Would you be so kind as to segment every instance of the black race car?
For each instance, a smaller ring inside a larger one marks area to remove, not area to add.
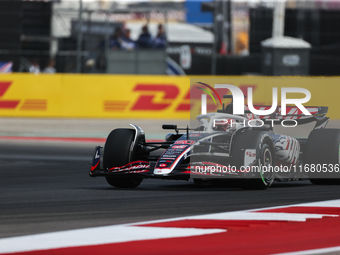
[[[108,136],[104,147],[102,168],[101,164],[101,146],[96,147],[91,164],[90,177],[104,176],[110,185],[120,188],[136,188],[144,178],[151,178],[185,180],[193,179],[196,184],[210,183],[215,181],[232,182],[239,183],[243,188],[266,189],[275,181],[289,181],[309,177],[310,181],[315,184],[339,183],[339,155],[340,129],[325,129],[329,119],[326,115],[329,107],[306,107],[312,115],[304,115],[295,107],[287,107],[288,115],[281,116],[279,106],[271,116],[255,116],[247,110],[244,116],[231,114],[230,106],[216,112],[197,116],[199,124],[196,128],[179,128],[175,125],[163,125],[163,129],[172,129],[176,132],[168,134],[163,142],[146,142],[145,134],[141,127],[131,124],[132,129],[114,129]],[[307,138],[296,138],[275,133],[272,125],[290,121],[299,125],[316,121],[314,129]],[[263,110],[268,106],[261,106]]]

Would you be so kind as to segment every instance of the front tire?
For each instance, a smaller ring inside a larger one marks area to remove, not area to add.
[[[115,129],[108,136],[104,146],[103,163],[104,169],[109,169],[113,167],[122,166],[127,164],[132,161],[137,159],[136,154],[132,145],[135,135],[135,131],[131,129]],[[135,188],[139,186],[143,179],[140,177],[106,177],[107,182],[112,186],[119,188]]]

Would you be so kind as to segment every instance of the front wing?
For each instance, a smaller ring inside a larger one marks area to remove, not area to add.
[[[218,167],[220,164],[209,162],[200,162],[181,164],[177,165],[175,169],[171,173],[165,174],[155,174],[154,170],[156,163],[155,161],[144,161],[140,160],[134,161],[122,166],[113,167],[109,169],[105,169],[101,167],[101,159],[100,154],[102,146],[96,146],[94,154],[91,164],[91,168],[89,174],[92,177],[100,176],[111,177],[116,177],[139,176],[145,178],[170,179],[176,179],[187,180],[191,178],[219,178],[224,177],[233,178],[244,177],[244,172],[238,171],[214,172],[208,171],[213,167]]]

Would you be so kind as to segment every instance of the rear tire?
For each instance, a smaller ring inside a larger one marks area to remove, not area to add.
[[[131,148],[133,140],[135,135],[135,131],[131,129],[115,129],[108,136],[104,146],[103,163],[104,169],[109,169],[113,167],[122,166],[127,164],[132,161],[136,160],[136,156],[134,152],[133,148]],[[119,188],[135,188],[139,186],[143,179],[140,177],[106,177],[107,182],[112,186]]]
[[[311,132],[308,138],[304,153],[304,169],[309,169],[313,166],[319,166],[321,167],[324,163],[328,166],[333,165],[333,170],[335,165],[339,169],[340,158],[339,152],[340,153],[339,147],[340,141],[340,129],[316,129]],[[307,174],[310,179],[311,183],[318,185],[325,185],[340,184],[340,172],[312,172],[308,171]],[[328,170],[331,170],[330,167],[327,167]]]
[[[242,166],[244,166],[244,161],[245,153],[247,149],[256,149],[256,154],[257,166],[275,166],[275,152],[272,140],[268,132],[264,131],[252,130],[241,133],[236,136],[233,143],[232,154],[232,160],[233,164],[238,170]],[[270,187],[274,180],[274,172],[263,172],[263,168],[261,171],[256,171],[252,176],[243,182],[242,189],[258,189],[262,190]]]
[[[266,189],[271,186],[274,180],[274,172],[263,172],[262,168],[261,171],[262,172],[257,173],[259,178],[249,179],[246,182],[244,188],[247,189],[257,189],[262,190]],[[260,158],[258,159],[260,162],[259,164],[262,166],[274,166],[275,158],[275,156],[273,144],[268,141],[265,141],[261,146],[261,151]]]

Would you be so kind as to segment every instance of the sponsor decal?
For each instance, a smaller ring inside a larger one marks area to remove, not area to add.
[[[174,143],[175,144],[191,144],[195,143],[195,141],[189,140],[179,140]]]
[[[95,159],[101,158],[100,157],[100,156],[98,152],[100,151],[97,150],[95,155]]]
[[[129,171],[129,173],[142,173],[150,171],[148,170],[138,170],[134,171]]]
[[[129,103],[129,101],[121,101],[105,100],[104,103],[104,111],[108,112],[112,112],[119,111],[117,112],[123,111],[128,107]]]
[[[168,168],[164,168],[166,169],[156,169],[154,170],[154,174],[168,174],[172,171]]]
[[[112,172],[126,171],[138,169],[142,169],[149,168],[149,165],[134,165],[136,166],[132,166],[124,168],[115,167],[110,169],[109,171]]]
[[[177,155],[165,154],[164,153],[164,157],[161,158],[164,159],[172,159],[177,157]]]
[[[250,157],[256,157],[256,150],[246,150],[246,155]]]
[[[133,90],[133,91],[137,91],[148,92],[148,94],[141,94],[134,105],[133,105],[131,109],[134,110],[163,110],[171,105],[171,101],[175,99],[178,95],[179,94],[179,90],[177,86],[173,84],[166,84],[168,85],[160,84],[151,84],[153,85],[145,84],[138,84]],[[155,92],[162,92],[163,96],[160,101],[161,102],[155,102],[155,96],[156,98]]]
[[[331,109],[335,109],[339,106],[336,97],[339,89],[337,85],[339,82],[337,78],[305,78],[301,77],[281,79],[264,77],[230,77],[226,83],[223,77],[214,78],[217,82],[209,83],[210,79],[202,77],[193,78],[187,77],[175,77],[159,76],[155,77],[144,75],[138,76],[102,75],[77,76],[69,74],[56,74],[47,79],[44,75],[34,76],[19,74],[4,75],[0,78],[0,110],[2,116],[53,117],[96,117],[145,118],[149,119],[158,118],[174,118],[187,119],[192,112],[196,117],[201,111],[201,101],[202,91],[207,97],[207,112],[214,112],[222,107],[218,97],[208,87],[196,82],[208,84],[217,91],[223,103],[230,103],[232,99],[222,99],[222,95],[235,94],[226,88],[216,88],[213,84],[228,83],[235,85],[249,99],[248,91],[251,87],[253,94],[253,104],[257,111],[266,111],[272,109],[272,96],[273,87],[277,87],[277,94],[285,84],[293,84],[299,87],[308,89],[312,94],[319,93],[320,97],[313,97],[308,103],[315,105],[327,105]],[[303,114],[300,107],[295,106],[290,109],[288,105],[284,119],[293,119],[302,118],[291,115]],[[287,99],[307,97],[302,93],[295,93],[290,95],[288,91]],[[340,119],[340,113],[336,111],[330,111],[328,116],[332,119]],[[215,101],[204,91],[197,89],[197,85],[209,91],[213,96]],[[118,94],[113,84],[124,84]],[[327,90],[320,91],[320,85],[327,83]],[[93,88],[94,81],[98,84],[97,89]],[[278,110],[282,100],[278,97]],[[259,117],[262,119],[268,119],[270,115]],[[85,93],[77,94],[80,89]],[[304,107],[311,113],[311,108]],[[330,94],[328,90],[331,90],[335,92]],[[46,85],[47,80],[51,84]],[[253,113],[245,113],[249,115]]]
[[[124,112],[155,112],[153,113],[168,111],[170,110],[179,113],[189,113],[191,107],[199,107],[200,103],[200,94],[195,91],[198,90],[194,87],[188,88],[184,94],[181,91],[183,87],[180,83],[175,84],[161,83],[137,83],[130,89],[130,96],[137,97],[131,101],[125,100],[103,100],[103,111],[115,113]],[[216,111],[220,106],[216,100],[221,103],[221,98],[218,98],[218,94],[213,95],[211,93],[212,99],[216,103],[211,103],[208,99],[207,106],[208,111]],[[248,84],[250,85],[240,85],[240,88],[246,96],[247,93],[247,88],[251,87],[255,92],[257,85]],[[220,93],[225,94],[230,93],[228,89],[217,89]],[[209,92],[211,86],[207,84],[199,84],[206,87],[203,89]],[[193,100],[189,100],[191,96]]]
[[[141,169],[149,169],[150,165],[148,163],[150,162],[144,161],[135,161],[133,162],[132,162],[123,166],[115,167],[110,168],[109,171],[112,172],[119,172],[132,170]]]
[[[203,136],[199,133],[192,133],[191,132],[190,137],[198,137]]]
[[[256,159],[256,149],[247,149],[245,153],[244,161],[244,165],[247,166],[251,165]]]
[[[186,145],[175,145],[170,148],[177,149],[183,149],[187,147]]]
[[[131,105],[129,101],[117,100],[104,100],[103,105],[104,111],[109,112],[129,110],[130,111],[163,111],[174,105],[174,100],[179,98],[180,91],[179,90],[179,86],[175,84],[136,84],[132,89],[131,93],[139,93],[137,98]],[[176,111],[190,111],[190,103],[180,102],[176,107]],[[185,97],[180,101],[190,101],[190,91],[188,91]]]
[[[0,99],[1,97],[0,104],[0,109],[15,109],[18,105],[20,102],[20,100],[6,100],[2,99],[2,98],[8,90],[10,87],[12,83],[11,81],[9,82],[1,81],[0,84]]]
[[[0,81],[0,110],[13,110],[18,108],[19,104],[23,101],[23,102],[20,107],[19,110],[24,111],[45,111],[47,108],[47,100],[45,99],[27,99],[23,100],[14,99],[8,100],[10,99],[3,99],[3,97],[5,97],[6,92],[8,92],[13,82],[11,81]]]

